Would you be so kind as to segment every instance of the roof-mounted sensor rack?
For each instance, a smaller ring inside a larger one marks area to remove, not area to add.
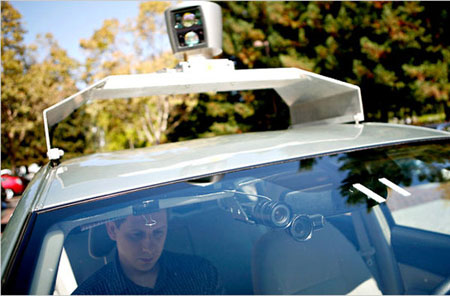
[[[62,156],[64,151],[52,147],[50,131],[57,124],[85,103],[94,100],[180,94],[214,92],[267,89],[274,89],[290,108],[291,126],[320,123],[334,123],[359,122],[364,120],[362,101],[359,87],[354,85],[296,68],[251,69],[235,70],[233,62],[225,59],[209,59],[210,56],[220,53],[217,46],[221,46],[213,36],[221,36],[221,21],[220,26],[205,14],[212,11],[216,15],[218,5],[210,2],[191,2],[178,5],[168,9],[165,14],[167,24],[170,34],[172,44],[175,54],[182,53],[183,57],[189,56],[187,61],[183,61],[174,69],[167,69],[156,73],[109,76],[52,106],[43,111],[47,147],[49,160],[59,160]],[[191,27],[199,34],[201,28],[205,37],[196,43],[196,38],[188,34]],[[178,21],[182,22],[184,17],[188,20],[184,22],[182,34],[178,34],[183,27],[177,25]],[[191,42],[178,40],[183,37],[195,39]],[[213,31],[209,26],[220,28],[220,32]],[[195,43],[189,52],[189,45]]]

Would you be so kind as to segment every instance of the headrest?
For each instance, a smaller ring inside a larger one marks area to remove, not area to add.
[[[89,229],[88,243],[88,247],[89,255],[95,259],[98,259],[107,256],[115,246],[115,242],[110,239],[107,233],[105,223],[96,227]]]

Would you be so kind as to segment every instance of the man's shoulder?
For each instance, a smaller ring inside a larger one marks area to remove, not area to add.
[[[177,253],[165,252],[163,257],[163,262],[161,262],[167,272],[175,277],[181,274],[187,277],[195,278],[199,280],[205,280],[216,281],[218,276],[218,272],[215,266],[208,260],[199,256],[183,254]]]
[[[115,282],[117,275],[116,276],[115,266],[114,262],[110,262],[98,270],[90,276],[83,282],[77,287],[78,288],[71,293],[74,295],[91,295],[106,294],[110,294],[109,292],[111,288],[111,284]]]
[[[169,252],[165,251],[161,257],[162,261],[162,265],[165,271],[164,279],[168,279],[170,283],[168,288],[166,282],[166,289],[170,290],[171,294],[223,294],[217,270],[211,262],[204,258],[198,256]]]
[[[173,268],[184,270],[188,269],[209,268],[214,268],[214,266],[206,259],[198,256],[179,253],[175,253],[167,251],[166,250],[161,258],[165,262],[162,264],[169,266]]]

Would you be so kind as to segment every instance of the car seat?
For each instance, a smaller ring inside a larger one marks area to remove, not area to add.
[[[374,278],[353,245],[330,223],[325,223],[323,228],[314,232],[308,241],[296,241],[284,230],[274,230],[267,233],[256,243],[252,258],[252,275],[255,294],[368,294],[372,295],[382,294]]]
[[[107,233],[105,224],[89,229],[88,246],[89,254],[92,258],[97,259],[103,258],[105,264],[111,260],[111,252],[115,246],[115,242],[110,239]]]

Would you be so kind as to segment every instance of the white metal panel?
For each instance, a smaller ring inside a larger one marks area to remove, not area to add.
[[[259,69],[255,70],[209,71],[198,73],[186,73],[182,72],[142,74],[134,75],[120,75],[107,77],[105,85],[101,88],[93,90],[92,94],[94,99],[103,99],[146,96],[212,92],[274,88],[285,87],[297,83],[298,81],[307,79],[307,76],[301,74],[300,69],[288,68],[286,69]]]
[[[256,69],[236,70],[225,67],[214,68],[214,60],[210,60],[211,71],[188,71],[182,72],[174,70],[163,73],[142,74],[109,76],[93,85],[43,111],[48,154],[55,153],[57,159],[60,154],[58,149],[52,149],[50,132],[51,128],[89,100],[140,97],[160,95],[230,91],[265,89],[275,89],[290,108],[292,125],[329,122],[338,123],[364,120],[360,91],[358,86],[353,85],[320,75],[294,68]]]

